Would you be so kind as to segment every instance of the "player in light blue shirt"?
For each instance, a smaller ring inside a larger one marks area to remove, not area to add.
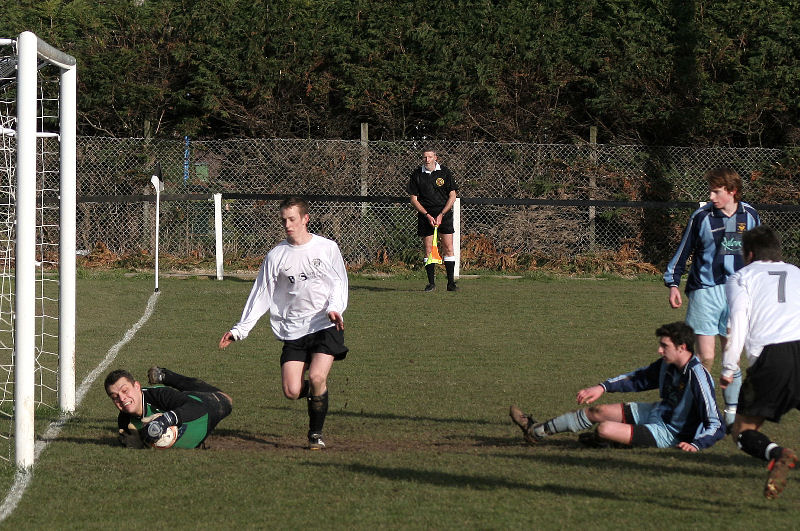
[[[592,406],[558,416],[539,424],[529,415],[525,415],[517,406],[511,406],[510,414],[514,423],[522,429],[525,440],[532,444],[556,433],[583,431],[597,424],[596,434],[588,438],[580,437],[582,442],[614,442],[632,446],[666,448],[675,447],[688,452],[695,452],[709,447],[726,435],[716,404],[713,379],[693,352],[696,334],[683,321],[660,326],[656,331],[659,343],[658,352],[661,357],[650,365],[607,380],[597,385],[580,390],[577,395],[578,404],[590,404],[607,392],[638,392],[659,388],[660,401],[654,402],[633,402]]]
[[[744,232],[760,224],[759,216],[754,208],[741,200],[742,180],[736,172],[728,168],[717,168],[706,173],[709,189],[709,202],[693,213],[687,225],[677,251],[669,263],[663,276],[665,285],[669,288],[669,303],[672,308],[681,308],[682,300],[679,284],[689,258],[692,263],[688,276],[685,290],[689,302],[685,322],[694,329],[697,336],[697,355],[708,370],[712,370],[715,354],[716,336],[720,337],[721,346],[724,350],[727,335],[728,305],[725,293],[725,283],[728,277],[745,265],[741,253],[741,237]],[[726,426],[733,423],[737,405],[738,392],[741,385],[741,371],[734,375],[733,384],[724,390]]]

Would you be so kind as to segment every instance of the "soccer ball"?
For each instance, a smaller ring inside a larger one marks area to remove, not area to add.
[[[166,430],[158,440],[151,444],[152,447],[158,449],[166,449],[170,448],[177,442],[178,438],[178,428],[175,426],[168,426]]]

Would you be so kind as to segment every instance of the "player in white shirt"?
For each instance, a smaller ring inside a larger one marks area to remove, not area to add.
[[[780,242],[776,234],[768,227],[762,225],[745,232],[742,238],[742,249],[746,265],[731,276],[726,283],[726,293],[730,308],[728,341],[723,353],[723,368],[720,378],[722,388],[731,383],[734,372],[738,370],[742,348],[746,349],[749,366],[739,395],[738,408],[732,434],[739,448],[755,457],[769,462],[769,473],[764,492],[767,498],[776,498],[786,485],[788,470],[796,467],[798,458],[793,450],[779,446],[758,430],[766,419],[778,423],[782,415],[794,408],[800,408],[800,269],[782,261]]]
[[[309,448],[316,450],[326,448],[321,436],[328,407],[327,377],[334,361],[344,359],[348,351],[344,343],[344,324],[342,314],[346,309],[348,298],[348,280],[344,262],[336,242],[308,232],[309,215],[306,200],[291,196],[280,204],[280,214],[287,237],[268,253],[261,267],[238,323],[222,336],[219,346],[222,350],[233,342],[245,339],[260,318],[269,311],[272,331],[276,337],[284,342],[281,358],[282,386],[285,397],[291,399],[308,398],[309,429],[308,436]],[[308,380],[304,375],[308,370]]]

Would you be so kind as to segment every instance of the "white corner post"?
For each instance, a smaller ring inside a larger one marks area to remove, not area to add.
[[[217,280],[222,280],[224,275],[223,266],[223,251],[222,228],[222,194],[220,193],[213,194],[214,206],[215,246],[216,268],[216,276]]]
[[[32,32],[23,32],[18,39],[17,147],[16,190],[15,323],[14,353],[15,381],[14,392],[15,460],[18,468],[27,469],[34,465],[34,381],[35,359],[35,291],[36,267],[35,263],[36,233],[36,139],[37,97],[37,38]]]
[[[155,229],[155,250],[154,254],[155,262],[155,283],[154,292],[159,292],[159,241],[160,203],[160,194],[164,189],[163,181],[162,177],[160,164],[157,163],[155,172],[151,177],[151,181],[156,193]]]
[[[60,193],[59,292],[59,407],[64,412],[73,413],[76,407],[75,373],[76,309],[76,193],[77,186],[76,171],[76,88],[77,68],[73,59],[71,66],[62,66],[60,84],[60,98],[62,104],[60,110]]]
[[[454,227],[453,244],[455,260],[454,276],[457,280],[460,276],[460,256],[461,252],[460,248],[461,232],[461,203],[460,198],[457,197],[453,205],[453,223]]]

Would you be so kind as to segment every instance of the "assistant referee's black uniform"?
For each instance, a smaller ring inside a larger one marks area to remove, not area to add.
[[[441,214],[448,202],[451,192],[457,192],[458,187],[452,174],[448,168],[437,163],[434,171],[429,171],[424,165],[417,167],[411,175],[407,188],[407,193],[412,196],[416,196],[417,200],[427,213],[417,213],[417,232],[419,236],[424,238],[433,235],[434,229],[427,217],[429,215],[435,218]],[[455,261],[453,256],[444,257],[444,264],[447,272],[448,284],[448,291],[453,291],[457,289],[454,280]],[[442,215],[442,221],[438,228],[439,232],[443,234],[454,234],[453,211],[451,209]],[[428,281],[425,291],[430,291],[434,289],[435,269],[435,263],[426,263],[425,267]]]
[[[410,177],[407,189],[409,195],[417,196],[418,201],[433,218],[437,217],[445,207],[451,191],[457,191],[458,187],[452,174],[448,168],[437,164],[437,169],[429,173],[423,166],[417,167]],[[422,237],[433,235],[433,228],[425,215],[418,212],[418,235]],[[441,234],[454,234],[453,215],[452,209],[443,215],[442,225],[438,228]]]

